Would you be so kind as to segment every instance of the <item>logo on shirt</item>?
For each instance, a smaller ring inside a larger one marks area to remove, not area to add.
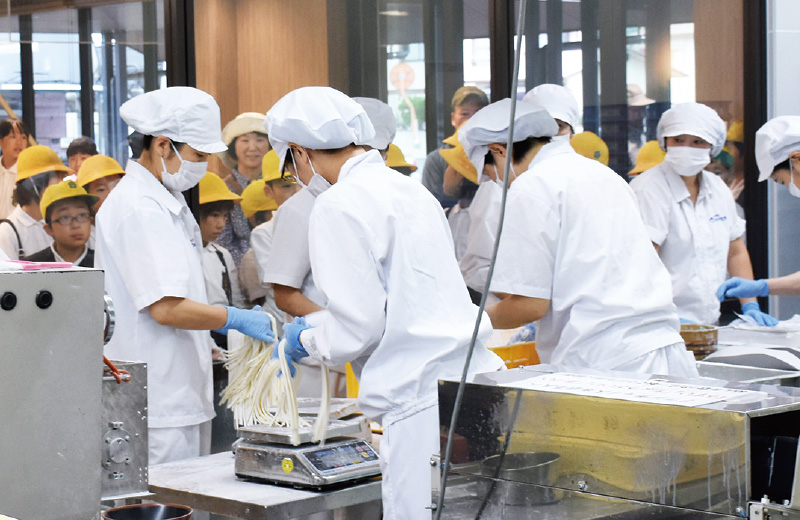
[[[190,244],[191,242],[192,247],[196,248],[196,243],[195,239],[190,239]]]
[[[711,222],[723,222],[727,220],[727,217],[723,215],[717,214],[714,215],[709,218],[710,223]]]

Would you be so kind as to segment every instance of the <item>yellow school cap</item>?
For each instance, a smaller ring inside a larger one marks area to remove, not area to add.
[[[266,183],[266,179],[260,179],[250,183],[242,192],[241,208],[246,218],[250,218],[256,213],[260,211],[274,211],[278,209],[277,202],[266,196],[264,192],[264,188]]]
[[[585,131],[575,135],[571,138],[570,143],[577,153],[585,157],[596,160],[608,167],[609,161],[609,150],[607,145],[603,139],[593,132],[589,131]]]
[[[69,173],[73,171],[65,165],[54,151],[48,147],[43,145],[36,145],[25,149],[20,153],[17,163],[17,183],[23,180],[45,172],[56,171],[61,171]]]
[[[403,153],[399,147],[392,143],[390,143],[388,148],[386,160],[386,165],[391,168],[409,168],[412,173],[417,170],[417,165],[409,164],[406,160]]]
[[[453,167],[459,173],[474,184],[478,184],[478,171],[468,158],[461,143],[458,140],[457,132],[442,141],[452,146],[452,148],[440,148],[439,153],[444,158],[448,165]]]
[[[739,120],[735,120],[731,125],[727,132],[726,141],[730,141],[744,143],[744,128],[743,121]]]
[[[205,204],[220,201],[230,200],[234,202],[240,201],[242,197],[232,192],[221,178],[217,174],[208,171],[198,184],[199,188],[199,204]]]
[[[280,162],[276,151],[273,149],[266,154],[262,160],[262,179],[267,182],[281,179],[282,177],[280,170]],[[291,180],[287,180],[287,182],[294,182]]]
[[[66,180],[47,187],[42,196],[40,203],[40,210],[43,217],[47,217],[47,210],[49,206],[58,201],[70,198],[81,198],[85,200],[90,208],[100,199],[97,196],[89,195],[85,189],[72,180]]]
[[[121,165],[113,158],[103,155],[94,155],[85,160],[82,164],[77,174],[77,182],[80,187],[85,187],[90,183],[104,177],[114,175],[124,175],[125,172]]]
[[[635,167],[629,171],[629,175],[637,175],[663,162],[665,155],[665,151],[661,149],[661,148],[656,140],[651,140],[644,144],[638,153]]]

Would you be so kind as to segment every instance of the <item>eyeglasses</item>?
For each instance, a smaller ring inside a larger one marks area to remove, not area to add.
[[[91,215],[88,213],[82,213],[75,216],[63,216],[57,219],[52,219],[51,222],[55,222],[64,227],[69,226],[73,223],[84,224],[90,221]]]

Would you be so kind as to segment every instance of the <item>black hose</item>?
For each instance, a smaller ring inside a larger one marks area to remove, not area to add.
[[[459,412],[463,399],[466,381],[488,295],[490,291],[490,285],[493,274],[503,227],[506,202],[510,178],[513,142],[513,137],[521,48],[527,0],[520,1],[517,31],[517,38],[512,84],[511,101],[507,139],[505,170],[500,212],[496,237],[486,282],[484,288],[475,325],[466,358],[456,397],[446,444],[445,455],[442,465],[442,476],[440,486],[440,493],[436,506],[436,513],[435,520],[441,520],[450,467],[454,435],[458,422]]]

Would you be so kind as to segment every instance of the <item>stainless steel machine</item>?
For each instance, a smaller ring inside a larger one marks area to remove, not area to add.
[[[101,452],[103,315],[103,273],[98,270],[65,269],[53,271],[21,272],[0,272],[0,350],[4,359],[0,366],[0,483],[0,513],[17,518],[44,520],[84,520],[98,517],[101,497]]]
[[[547,366],[536,366],[482,375],[467,387],[453,449],[451,472],[441,518],[638,519],[800,518],[800,480],[798,476],[800,425],[800,389],[770,385],[744,384],[707,379],[683,381],[643,375],[584,371],[564,373]],[[447,430],[458,382],[440,381],[440,424]]]
[[[300,444],[293,446],[287,428],[259,425],[238,429],[239,439],[234,443],[235,463],[235,472],[238,477],[299,488],[322,490],[358,482],[380,474],[380,458],[370,443],[371,433],[368,418],[356,413],[355,399],[333,399],[331,403],[331,419],[326,434],[327,441],[323,444],[312,443],[312,427],[299,428]],[[301,399],[298,403],[300,415],[312,421],[319,408],[319,399]]]

